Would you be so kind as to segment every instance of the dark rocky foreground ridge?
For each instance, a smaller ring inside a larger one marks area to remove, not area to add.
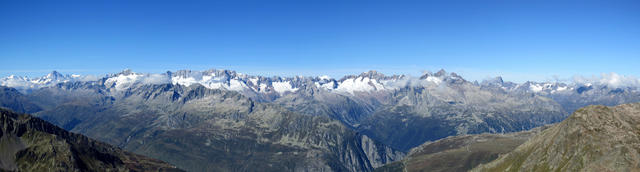
[[[533,137],[510,153],[495,160],[490,163],[477,167],[472,171],[640,171],[640,103],[634,103],[610,107],[598,105],[586,107],[578,110],[567,119]]]
[[[118,148],[89,138],[82,135],[69,132],[45,121],[26,114],[20,114],[4,109],[0,108],[0,171],[182,171],[174,166],[164,162],[124,151]]]

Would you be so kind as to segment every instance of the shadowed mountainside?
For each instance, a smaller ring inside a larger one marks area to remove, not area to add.
[[[69,132],[45,121],[25,114],[19,114],[0,108],[0,171],[76,171],[182,171],[173,166],[161,161],[123,151],[116,147],[90,139],[82,135]]]

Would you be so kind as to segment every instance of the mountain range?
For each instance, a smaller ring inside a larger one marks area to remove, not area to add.
[[[157,74],[137,73],[128,70],[100,77],[65,75],[55,72],[43,77],[33,78],[11,76],[0,79],[0,105],[19,112],[30,113],[63,128],[122,148],[129,151],[166,161],[188,171],[205,171],[213,169],[217,171],[278,171],[282,170],[297,171],[311,170],[344,171],[370,171],[385,164],[402,159],[412,148],[447,137],[473,134],[518,132],[562,121],[578,108],[592,104],[611,105],[640,101],[639,88],[632,84],[621,84],[611,81],[565,83],[555,82],[526,82],[521,84],[503,81],[500,77],[480,82],[465,80],[462,76],[442,70],[417,77],[402,75],[385,75],[375,71],[334,79],[326,76],[312,77],[269,77],[246,75],[234,71],[213,69],[205,71],[184,70]]]

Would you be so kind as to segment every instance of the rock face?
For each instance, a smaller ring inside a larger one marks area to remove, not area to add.
[[[625,104],[612,107],[602,106],[589,106],[578,110],[565,120],[533,137],[510,153],[487,164],[478,167],[472,171],[636,171],[640,170],[640,103]]]
[[[181,171],[173,166],[161,161],[126,152],[104,143],[93,140],[78,134],[71,133],[42,120],[25,114],[19,114],[0,108],[0,171],[87,171]]]
[[[499,155],[508,153],[527,140],[547,127],[543,126],[527,131],[505,134],[481,134],[471,135],[453,136],[438,140],[433,142],[429,142],[412,149],[410,153],[403,160],[391,163],[376,169],[376,171],[385,172],[418,171],[431,171],[436,172],[440,171],[444,172],[453,171],[467,171],[480,164],[489,162],[498,158]]]

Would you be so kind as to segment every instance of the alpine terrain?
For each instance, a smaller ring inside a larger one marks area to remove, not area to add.
[[[478,151],[488,153],[465,154],[467,161],[456,168],[460,170],[471,168],[476,164],[487,162],[512,149],[528,138],[523,135],[475,135],[486,133],[498,134],[523,131],[562,121],[578,107],[593,104],[612,105],[640,101],[640,88],[630,85],[622,86],[609,81],[564,83],[556,82],[526,82],[521,84],[505,81],[500,77],[480,82],[466,80],[460,75],[442,70],[435,73],[427,72],[420,76],[387,75],[374,71],[370,71],[337,79],[326,76],[310,77],[269,77],[248,75],[229,70],[212,69],[204,71],[183,70],[156,74],[135,72],[128,70],[99,77],[61,74],[55,71],[45,76],[35,78],[12,76],[0,79],[0,106],[22,113],[29,113],[69,131],[79,133],[132,152],[168,162],[188,171],[294,171],[371,171],[392,162],[402,160],[402,168],[414,168],[416,157],[435,158],[452,154],[433,154],[428,152],[455,152],[463,147],[481,147]],[[438,147],[437,151],[417,151],[425,142],[432,147]],[[498,149],[486,147],[486,143],[506,144]],[[450,147],[443,149],[436,143],[447,143]],[[409,158],[401,160],[409,152]]]
[[[489,163],[477,167],[472,171],[636,171],[640,170],[640,102],[609,107],[600,105],[589,106],[578,110],[565,120],[543,131],[507,154]]]
[[[0,171],[182,171],[174,166],[158,160],[142,156],[124,151],[116,147],[91,139],[79,134],[71,133],[45,121],[26,114],[20,114],[4,109],[0,109]]]
[[[444,172],[453,171],[468,171],[480,164],[487,163],[498,158],[499,156],[510,152],[533,136],[548,128],[548,125],[530,130],[506,134],[478,134],[472,135],[452,136],[432,142],[428,142],[412,149],[408,155],[403,160],[390,163],[382,167],[376,169],[376,171],[385,172],[418,171],[426,171],[435,172],[440,171]]]

